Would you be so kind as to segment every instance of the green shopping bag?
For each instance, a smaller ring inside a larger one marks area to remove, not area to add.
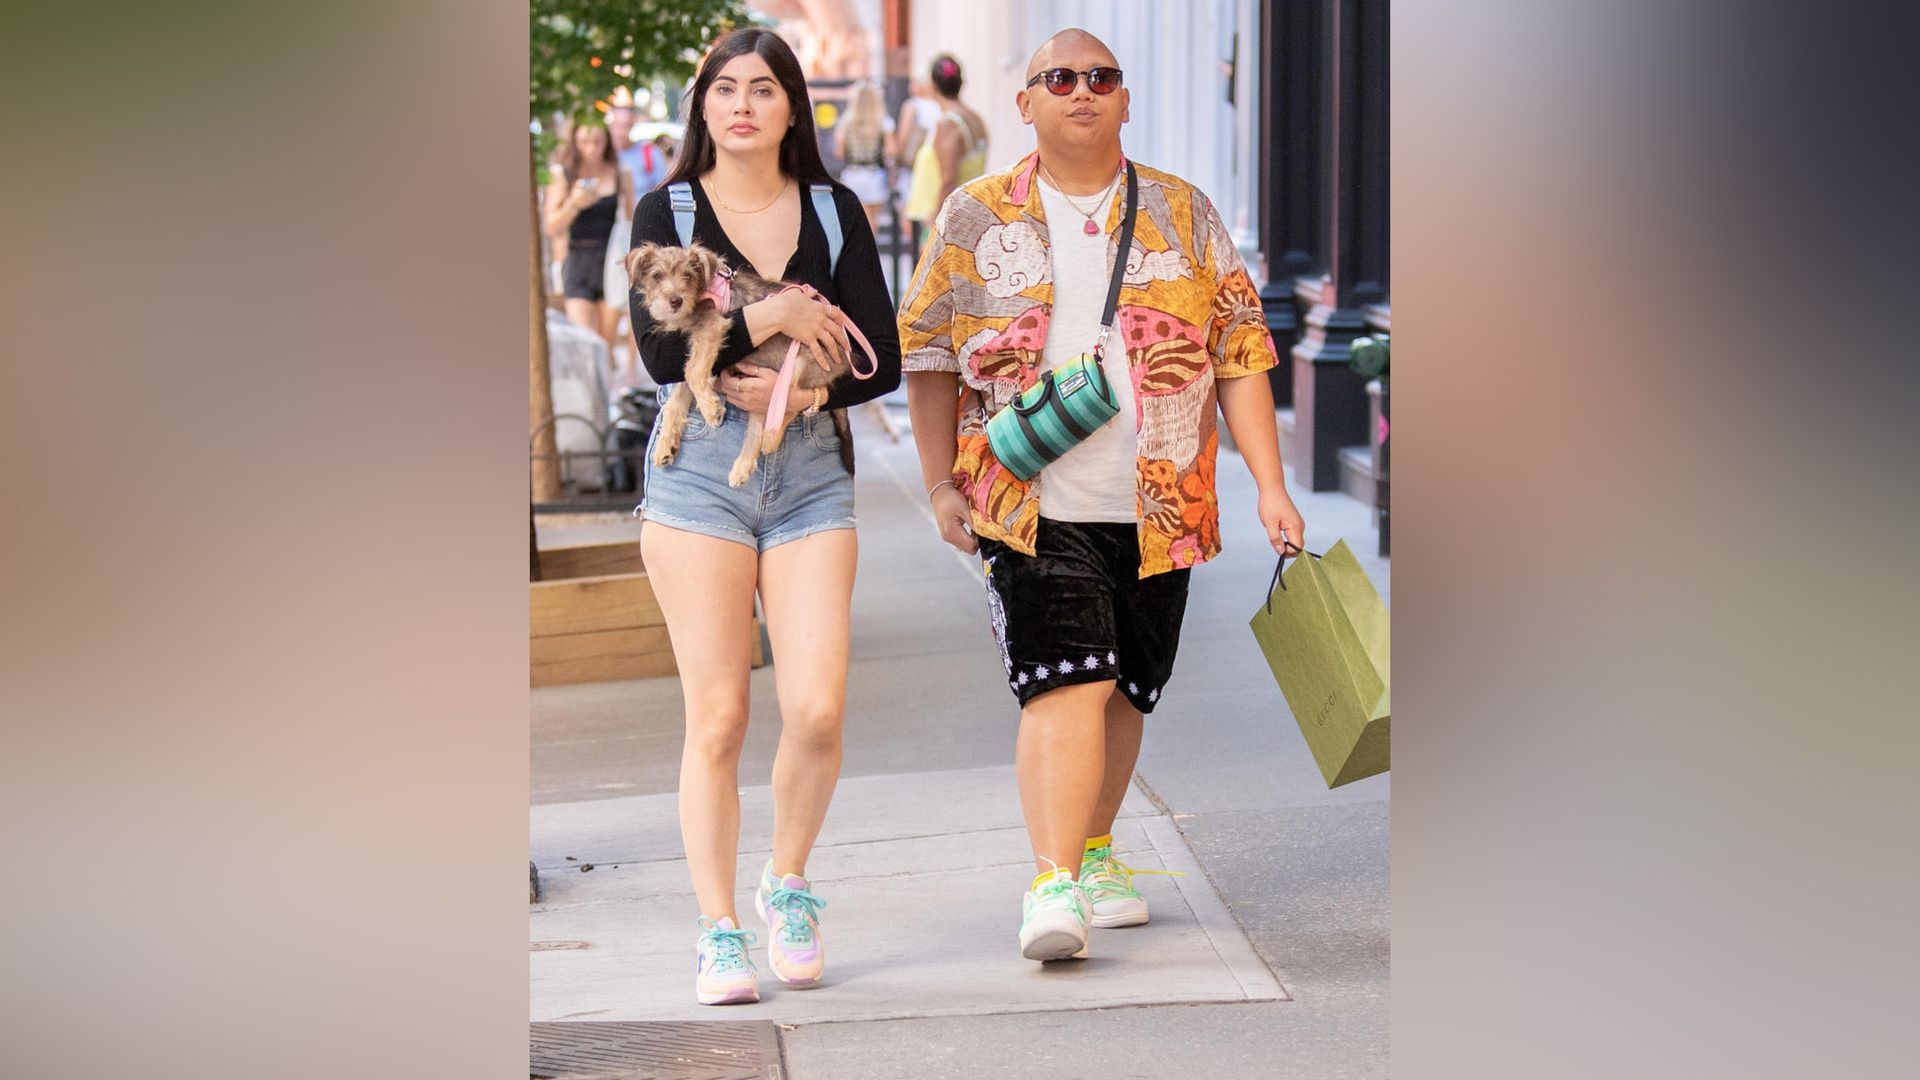
[[[1388,610],[1343,539],[1322,556],[1301,557],[1277,572],[1266,603],[1253,615],[1250,625],[1330,789],[1390,770],[1390,623]]]

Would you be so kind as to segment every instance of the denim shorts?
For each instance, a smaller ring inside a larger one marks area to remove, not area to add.
[[[731,487],[726,479],[748,434],[749,413],[728,404],[720,426],[708,425],[697,406],[691,409],[678,453],[671,464],[663,467],[652,463],[654,445],[661,433],[657,422],[648,444],[642,502],[636,511],[642,518],[668,527],[737,542],[762,551],[825,530],[855,528],[854,482],[840,459],[841,440],[828,413],[795,417],[777,449],[762,455],[754,473],[741,488]],[[675,383],[662,389],[662,408],[672,394],[689,393],[684,384]]]

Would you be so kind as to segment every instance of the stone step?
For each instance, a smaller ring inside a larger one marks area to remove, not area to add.
[[[1370,446],[1347,446],[1339,451],[1340,469],[1340,490],[1370,507],[1376,504],[1376,485],[1373,473],[1372,452]]]
[[[1277,409],[1277,419],[1279,438],[1283,463],[1296,463],[1299,459],[1297,448],[1297,417],[1295,409],[1289,406]]]

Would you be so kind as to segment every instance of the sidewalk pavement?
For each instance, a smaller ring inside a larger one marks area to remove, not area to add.
[[[675,800],[682,718],[680,688],[673,677],[542,689],[533,691],[531,844],[544,896],[530,911],[531,1020],[778,1020],[787,1074],[794,1077],[1133,1076],[1375,1077],[1388,1075],[1388,776],[1327,791],[1246,624],[1272,576],[1273,556],[1253,515],[1254,487],[1236,454],[1221,450],[1224,554],[1195,572],[1178,663],[1148,730],[1135,783],[1115,832],[1120,857],[1137,868],[1185,870],[1187,877],[1138,879],[1153,913],[1147,927],[1094,932],[1090,961],[1042,966],[1020,958],[1014,936],[1031,865],[1012,767],[1017,714],[988,631],[979,565],[940,544],[926,510],[910,435],[890,445],[863,410],[855,410],[861,555],[855,594],[843,776],[808,872],[826,903],[829,985],[809,992],[786,990],[762,969],[762,1003],[722,1009],[693,1005],[690,985],[695,906],[679,844]],[[771,844],[770,770],[779,724],[770,667],[752,673],[752,717],[742,764],[741,909],[752,929],[751,890]],[[1344,495],[1294,491],[1316,551],[1344,536],[1390,604],[1389,564],[1377,558],[1368,509]],[[636,523],[542,530],[542,544],[639,535]]]

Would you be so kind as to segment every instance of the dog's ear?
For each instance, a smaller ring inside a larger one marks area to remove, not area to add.
[[[630,282],[637,286],[640,282],[652,269],[658,257],[658,249],[656,245],[649,244],[631,249],[624,260]]]
[[[717,273],[721,263],[720,257],[715,253],[703,247],[697,246],[689,250],[692,260],[701,280],[710,282]]]

